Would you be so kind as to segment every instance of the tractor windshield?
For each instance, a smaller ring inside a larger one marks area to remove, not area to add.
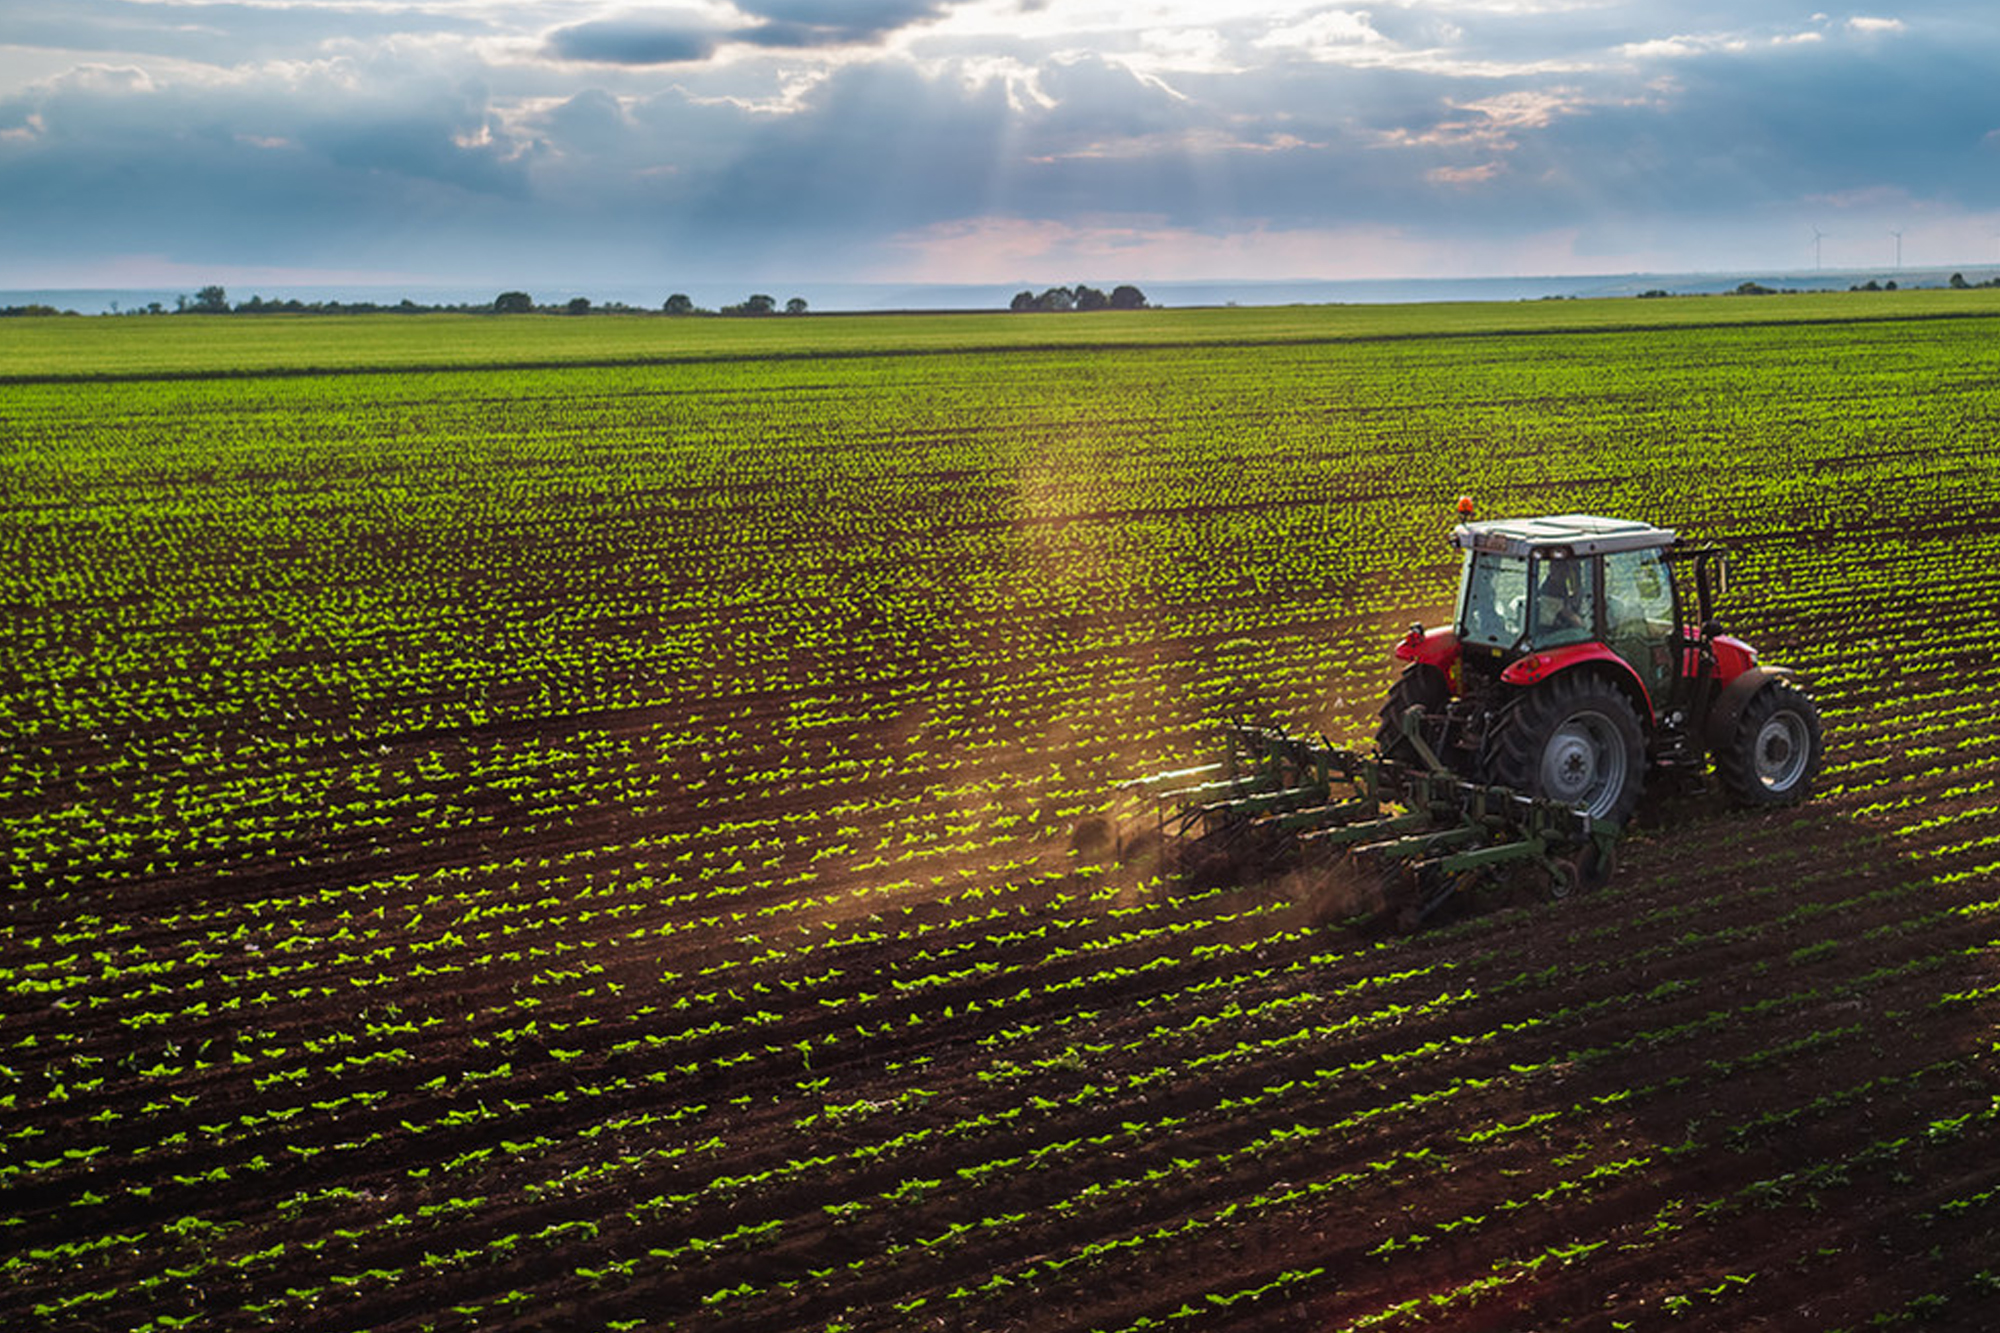
[[[1462,576],[1458,624],[1460,640],[1510,650],[1524,638],[1527,628],[1528,561],[1523,558],[1484,552],[1468,552]]]

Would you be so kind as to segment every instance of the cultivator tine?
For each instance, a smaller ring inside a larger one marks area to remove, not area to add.
[[[1243,784],[1239,779],[1231,779],[1206,782],[1193,786],[1157,793],[1155,798],[1161,802],[1185,806],[1213,804],[1217,799],[1230,796],[1243,790]]]
[[[1274,815],[1278,828],[1309,838],[1318,830],[1373,820],[1380,816],[1380,803],[1371,799],[1361,798],[1307,807]]]
[[[1227,765],[1222,763],[1212,763],[1155,774],[1128,782],[1122,785],[1151,787],[1194,779],[1208,779],[1227,771]]]
[[[1319,787],[1295,787],[1274,791],[1258,792],[1211,803],[1204,808],[1215,812],[1251,818],[1305,807],[1324,800],[1325,790]]]
[[[1464,781],[1444,764],[1423,735],[1423,709],[1412,707],[1401,720],[1417,762],[1407,763],[1252,724],[1226,726],[1224,758],[1214,763],[1165,773],[1134,783],[1160,800],[1163,824],[1171,818],[1187,850],[1181,862],[1220,882],[1234,874],[1261,872],[1318,853],[1367,860],[1402,887],[1389,896],[1409,925],[1433,914],[1457,892],[1507,866],[1533,865],[1549,875],[1557,897],[1608,868],[1620,830],[1577,809],[1507,788]]]
[[[1398,860],[1431,862],[1439,859],[1447,852],[1475,844],[1482,834],[1482,829],[1468,824],[1365,844],[1354,849],[1357,854],[1369,854]]]
[[[1300,843],[1341,848],[1359,848],[1372,843],[1386,845],[1402,835],[1411,834],[1428,827],[1431,821],[1427,812],[1411,811],[1397,815],[1389,815],[1360,822],[1317,829],[1297,835]]]

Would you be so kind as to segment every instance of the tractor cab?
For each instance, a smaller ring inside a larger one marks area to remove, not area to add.
[[[1464,554],[1459,597],[1453,628],[1462,672],[1524,684],[1580,661],[1618,659],[1641,691],[1634,701],[1643,718],[1686,703],[1684,684],[1699,675],[1700,626],[1715,634],[1709,611],[1724,574],[1719,551],[1688,549],[1674,531],[1639,522],[1580,515],[1460,524],[1452,539]],[[1695,564],[1696,606],[1684,603],[1674,568],[1691,560]]]

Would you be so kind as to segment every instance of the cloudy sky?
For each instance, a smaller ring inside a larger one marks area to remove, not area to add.
[[[0,287],[201,283],[621,283],[704,279],[1034,283],[1558,274],[1892,266],[2000,262],[2000,12],[1982,0],[1864,0],[1852,11],[1765,0],[1084,0],[679,0],[668,5],[561,0],[0,0]]]

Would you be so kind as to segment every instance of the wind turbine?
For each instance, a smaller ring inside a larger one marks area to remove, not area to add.
[[[1815,255],[1815,269],[1819,270],[1822,266],[1821,259],[1821,244],[1824,238],[1824,233],[1816,226],[1812,227]]]
[[[1896,268],[1900,270],[1902,266],[1902,245],[1903,231],[1899,229],[1891,229],[1890,234],[1895,238],[1896,246]]]

